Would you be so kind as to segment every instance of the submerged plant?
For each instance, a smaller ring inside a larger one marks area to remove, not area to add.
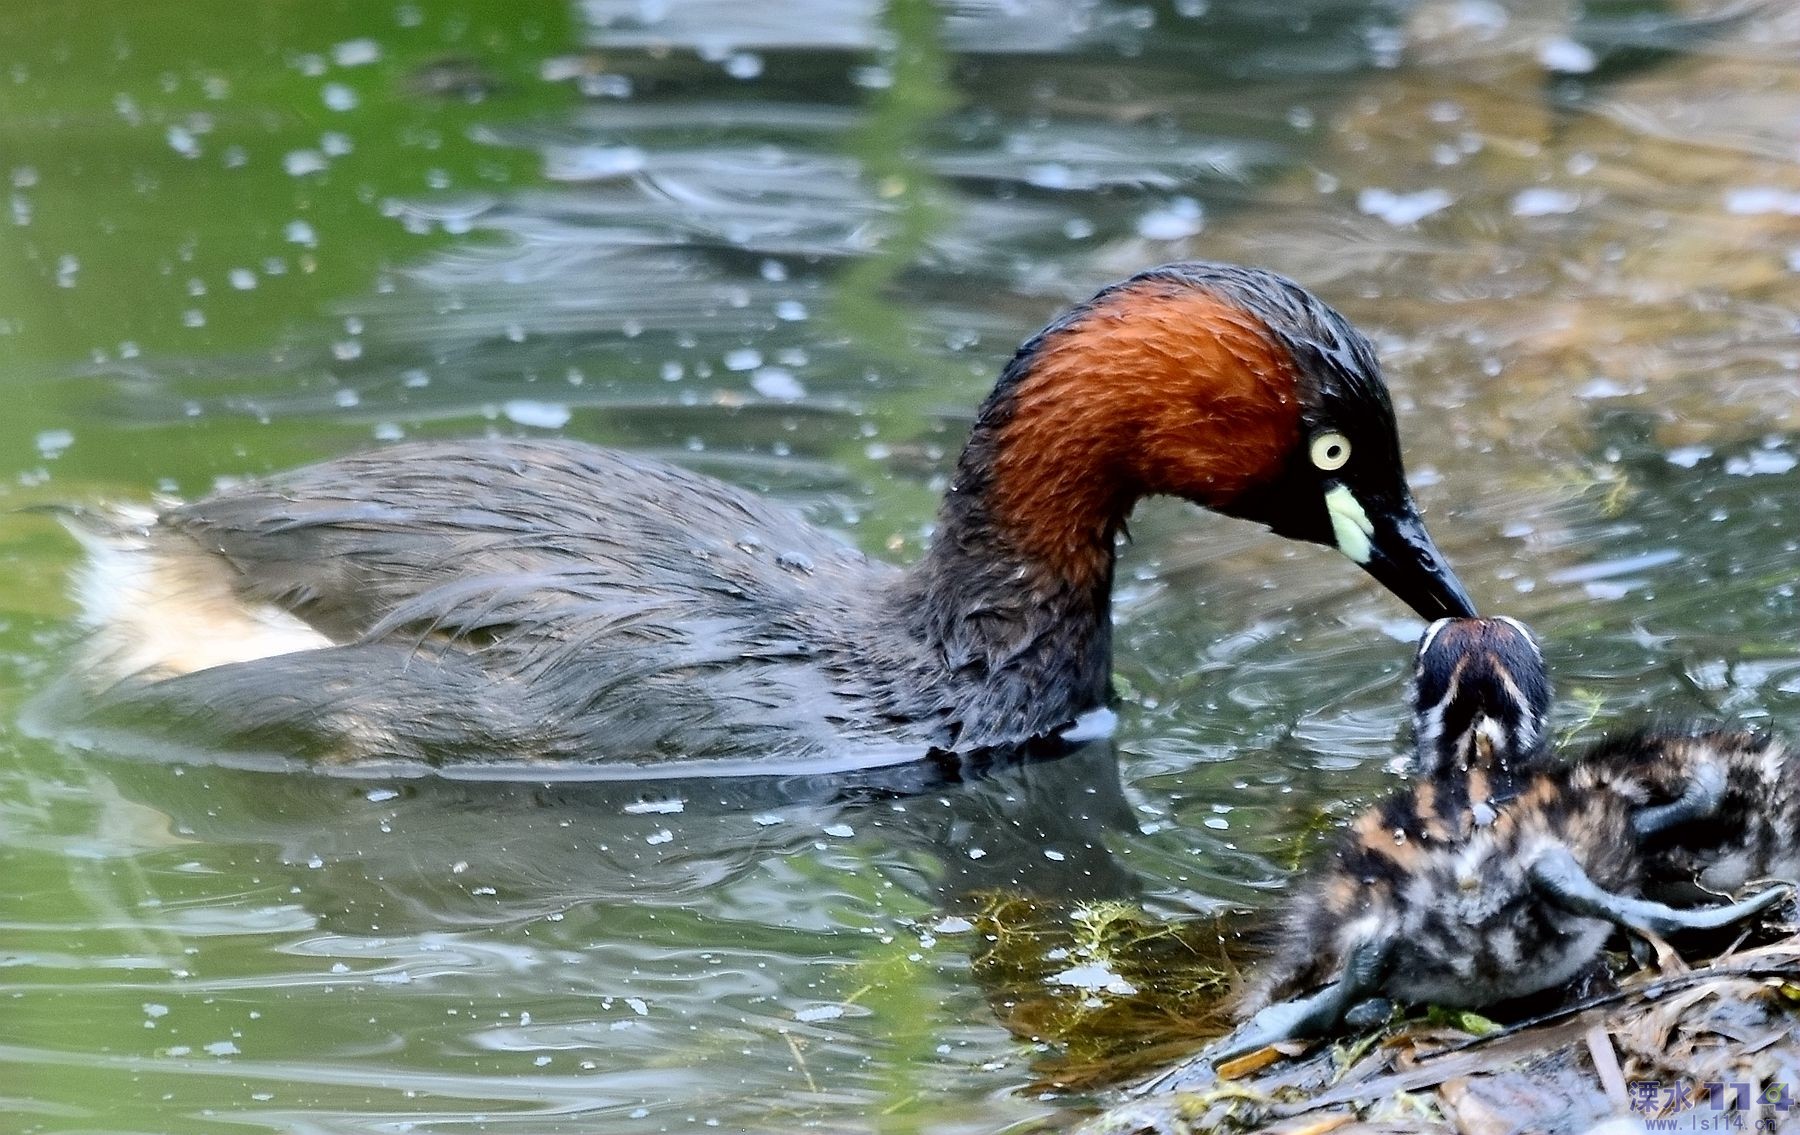
[[[1244,959],[1240,917],[1232,914],[1174,922],[1153,918],[1132,904],[1110,901],[1068,907],[1020,897],[989,895],[975,921],[986,947],[973,955],[973,972],[999,1019],[1015,1036],[1040,1046],[1037,1088],[1076,1090],[1114,1083],[1183,1055],[1230,1027],[1224,1004]]]

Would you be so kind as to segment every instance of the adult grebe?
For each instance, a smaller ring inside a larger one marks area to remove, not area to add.
[[[629,762],[644,769],[709,762],[847,767],[1010,745],[1055,733],[1109,700],[1114,543],[1137,499],[1170,493],[1294,538],[1335,546],[1425,617],[1472,614],[1471,602],[1423,528],[1405,480],[1391,407],[1371,345],[1338,314],[1293,282],[1264,270],[1175,262],[1101,290],[1022,345],[980,411],[924,557],[906,570],[871,560],[786,510],[741,489],[658,461],[567,441],[491,440],[405,444],[330,461],[153,513],[112,512],[75,525],[94,552],[80,588],[92,633],[86,662],[101,709],[133,721],[150,714],[233,746],[301,753],[318,760]]]

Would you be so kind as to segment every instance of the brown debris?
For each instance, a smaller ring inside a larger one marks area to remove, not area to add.
[[[1481,1037],[1439,1025],[1409,1025],[1376,1046],[1322,1045],[1296,1061],[1265,1060],[1263,1067],[1228,1083],[1196,1058],[1127,1093],[1136,1098],[1085,1123],[1078,1135],[1198,1135],[1203,1132],[1375,1131],[1409,1133],[1454,1131],[1468,1135],[1581,1132],[1609,1118],[1631,1115],[1715,1120],[1742,1102],[1743,1130],[1789,1129],[1800,1110],[1800,1093],[1786,1110],[1771,1101],[1800,1084],[1800,933],[1690,970],[1634,975],[1613,992]],[[1655,1084],[1655,1104],[1646,1108],[1647,1081]],[[1342,1124],[1328,1129],[1305,1126],[1328,1120]]]

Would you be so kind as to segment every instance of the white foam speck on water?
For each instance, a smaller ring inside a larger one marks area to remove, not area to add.
[[[763,813],[752,817],[753,822],[762,827],[774,826],[785,822],[785,818],[777,814],[771,813]]]
[[[1580,196],[1572,191],[1543,187],[1538,187],[1524,190],[1515,195],[1511,204],[1511,210],[1514,216],[1527,217],[1573,213],[1580,205]]]
[[[647,845],[658,845],[668,843],[673,841],[674,837],[673,832],[669,829],[665,828],[644,838]]]
[[[586,181],[610,179],[637,172],[646,167],[645,151],[635,146],[560,146],[546,148],[544,152],[544,177],[558,181]]]
[[[502,410],[507,419],[519,425],[549,429],[559,428],[567,424],[572,415],[570,408],[562,403],[523,399],[514,399],[503,403]]]
[[[1730,476],[1780,475],[1791,471],[1800,463],[1800,459],[1789,453],[1778,450],[1759,450],[1746,455],[1728,459],[1725,464],[1725,470]]]
[[[973,929],[973,924],[966,919],[956,916],[949,916],[941,919],[931,926],[933,931],[940,934],[962,933]]]
[[[204,1045],[204,1051],[213,1056],[222,1056],[238,1054],[240,1050],[231,1040],[221,1040]]]
[[[1692,469],[1702,460],[1712,455],[1712,448],[1702,445],[1681,446],[1670,450],[1664,455],[1667,462],[1680,468]]]
[[[723,361],[727,370],[735,372],[751,371],[762,365],[764,358],[762,352],[754,348],[745,347],[731,350],[724,355]]]
[[[760,395],[778,401],[795,401],[806,397],[806,389],[793,373],[785,368],[769,366],[758,368],[752,375],[751,386]]]
[[[1583,583],[1632,575],[1675,562],[1681,558],[1681,551],[1669,548],[1632,556],[1590,562],[1550,572],[1546,577],[1552,583]]]
[[[648,1011],[647,1003],[643,999],[635,997],[628,997],[623,1000],[638,1016],[648,1016]]]
[[[1088,962],[1062,971],[1045,979],[1047,983],[1066,986],[1090,992],[1107,992],[1123,996],[1133,995],[1138,992],[1136,987],[1101,962]]]
[[[1800,191],[1792,191],[1774,187],[1763,186],[1735,188],[1727,191],[1725,198],[1725,208],[1728,213],[1739,215],[1766,215],[1771,214],[1800,215]]]
[[[854,830],[849,824],[835,824],[822,828],[825,834],[838,838],[849,838],[855,835]]]
[[[245,291],[256,289],[258,282],[255,273],[249,269],[240,267],[231,269],[228,274],[228,281],[234,290]]]
[[[1072,188],[1076,183],[1074,172],[1068,165],[1060,162],[1044,162],[1030,165],[1024,171],[1024,180],[1032,186],[1045,189],[1060,190]]]
[[[1622,383],[1606,377],[1597,377],[1577,389],[1574,393],[1579,400],[1596,400],[1630,396],[1642,393],[1643,387]]]
[[[68,429],[51,429],[42,431],[36,435],[35,443],[40,456],[47,460],[56,458],[74,442],[74,434]]]
[[[857,86],[867,90],[887,90],[895,83],[892,69],[877,65],[864,65],[851,70],[851,80]]]
[[[1148,240],[1172,241],[1196,235],[1204,229],[1204,212],[1199,202],[1189,197],[1179,197],[1139,218],[1135,229],[1139,236]]]
[[[590,73],[590,63],[585,57],[571,55],[552,57],[545,60],[540,64],[539,73],[540,79],[546,82],[564,82],[583,78]]]
[[[1544,41],[1538,49],[1537,56],[1539,63],[1551,71],[1564,74],[1585,74],[1593,71],[1597,65],[1597,57],[1593,50],[1578,42],[1564,37],[1557,37]]]
[[[323,171],[327,168],[327,159],[321,151],[308,149],[287,152],[283,159],[283,168],[289,175],[298,177]]]
[[[1371,187],[1362,190],[1358,195],[1357,206],[1362,213],[1379,218],[1396,227],[1409,226],[1450,206],[1454,199],[1447,190],[1434,187],[1407,193],[1399,193],[1382,187]]]
[[[1392,618],[1378,621],[1375,628],[1384,636],[1394,641],[1409,644],[1416,643],[1426,626],[1425,621],[1415,618]]]
[[[844,1008],[840,1005],[830,1004],[810,1007],[796,1011],[794,1015],[796,1020],[804,1022],[813,1022],[837,1019],[844,1015]]]
[[[685,807],[685,800],[677,798],[673,799],[638,801],[624,806],[623,812],[630,815],[651,814],[673,814],[682,812]]]
[[[192,159],[200,157],[201,148],[198,140],[192,131],[183,126],[176,125],[169,127],[166,133],[166,139],[171,149],[184,158]]]
[[[355,108],[360,101],[354,89],[340,83],[326,83],[321,91],[321,98],[327,109],[338,112],[344,112]]]
[[[380,803],[397,798],[401,794],[396,790],[389,788],[374,788],[365,793],[365,799],[373,803]]]
[[[374,39],[363,38],[340,42],[331,48],[332,61],[339,67],[351,67],[371,64],[380,60],[382,56],[380,45]]]
[[[292,220],[284,227],[284,237],[287,242],[302,245],[306,247],[315,247],[317,243],[316,231],[310,223],[302,220]]]

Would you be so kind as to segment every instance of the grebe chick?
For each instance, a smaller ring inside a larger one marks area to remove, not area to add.
[[[1577,781],[1621,796],[1635,806],[1634,820],[1643,860],[1643,889],[1648,896],[1672,902],[1704,901],[1705,896],[1732,893],[1756,879],[1800,880],[1800,754],[1780,739],[1747,731],[1686,731],[1655,729],[1606,737],[1576,757]]]
[[[171,719],[182,735],[330,760],[631,762],[630,774],[662,766],[824,771],[1004,746],[1054,734],[1109,701],[1114,543],[1140,497],[1171,494],[1291,537],[1336,547],[1425,617],[1472,614],[1471,602],[1425,531],[1405,481],[1391,406],[1371,344],[1337,313],[1293,282],[1264,270],[1178,262],[1145,271],[1079,304],[1022,345],[979,412],[923,558],[905,570],[869,559],[788,511],[744,490],[652,459],[561,440],[410,443],[326,462],[142,517],[118,516],[83,533],[95,553],[81,589],[93,634],[86,664],[101,705],[128,722]]]
[[[1329,1033],[1354,1006],[1373,998],[1474,1008],[1529,995],[1566,983],[1593,963],[1616,925],[1658,934],[1728,925],[1762,910],[1786,893],[1780,888],[1728,906],[1681,910],[1637,897],[1641,867],[1633,832],[1633,803],[1619,795],[1582,786],[1578,771],[1553,760],[1545,741],[1550,687],[1542,655],[1529,632],[1515,620],[1499,619],[1439,620],[1423,636],[1415,664],[1413,705],[1420,780],[1359,816],[1341,838],[1333,855],[1302,884],[1268,963],[1252,979],[1238,1009],[1247,1022],[1213,1048],[1220,1061],[1281,1040]]]

